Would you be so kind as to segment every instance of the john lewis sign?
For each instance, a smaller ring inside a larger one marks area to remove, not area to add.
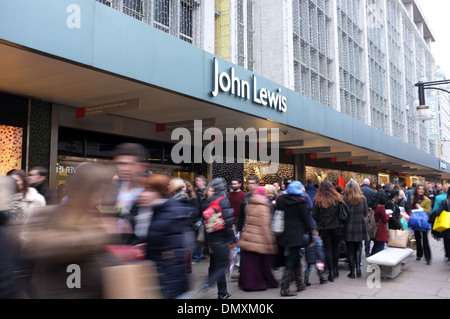
[[[263,87],[259,88],[257,77],[253,74],[250,80],[241,79],[235,75],[235,70],[232,66],[228,72],[223,72],[219,73],[219,63],[216,57],[214,60],[214,67],[213,90],[211,93],[212,97],[216,97],[221,93],[227,93],[243,99],[250,100],[254,103],[262,106],[266,106],[274,109],[280,112],[287,112],[287,98],[281,94],[282,89],[278,88],[274,90],[270,90]]]

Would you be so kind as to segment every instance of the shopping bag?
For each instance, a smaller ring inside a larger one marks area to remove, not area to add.
[[[450,229],[450,212],[444,211],[440,212],[442,213],[437,217],[436,218],[433,226],[433,230],[438,232],[442,232],[446,230]]]
[[[108,299],[161,299],[163,298],[155,263],[148,261],[138,261],[140,262],[126,263],[118,266],[106,267],[102,269],[103,294],[103,298]]]
[[[417,250],[416,241],[414,233],[410,232],[409,235],[408,243],[408,247],[414,250]]]
[[[428,221],[429,217],[427,213],[421,209],[414,209],[416,210],[411,210],[411,214],[410,219],[408,223],[409,227],[413,230],[426,232],[426,231],[431,229],[431,225]]]
[[[272,218],[272,223],[271,228],[272,226],[272,231],[276,234],[280,234],[284,232],[284,211],[282,210],[276,210]]]
[[[403,216],[402,218],[401,216],[400,221],[402,225],[403,230],[409,230],[408,223],[408,222]]]
[[[388,232],[388,247],[406,248],[408,245],[409,232],[410,231],[389,229]]]

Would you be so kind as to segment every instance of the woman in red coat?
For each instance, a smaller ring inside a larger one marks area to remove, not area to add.
[[[374,244],[372,248],[371,255],[375,254],[383,250],[385,245],[388,241],[388,237],[386,224],[389,220],[389,216],[386,212],[385,205],[387,198],[386,196],[373,196],[373,200],[377,202],[373,202],[375,220],[377,227],[377,231],[376,236],[374,240]]]

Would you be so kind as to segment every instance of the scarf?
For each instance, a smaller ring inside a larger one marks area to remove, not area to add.
[[[416,209],[415,205],[419,203],[419,202],[423,201],[424,197],[424,195],[420,195],[422,196],[416,196],[414,197],[410,207],[412,209]]]

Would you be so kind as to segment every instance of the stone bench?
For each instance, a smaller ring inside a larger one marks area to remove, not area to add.
[[[380,266],[382,278],[393,278],[397,276],[401,271],[401,262],[412,254],[413,250],[410,248],[397,248],[389,247],[365,259],[368,264],[375,264]]]

